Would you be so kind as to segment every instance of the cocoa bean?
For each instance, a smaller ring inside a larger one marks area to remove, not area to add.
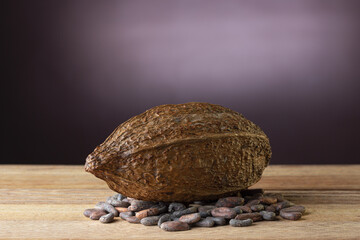
[[[296,220],[300,219],[302,215],[301,212],[283,212],[281,209],[280,214],[280,216],[285,219],[292,220]]]
[[[109,213],[100,217],[99,221],[103,223],[109,223],[113,221],[114,219],[114,215],[113,213]]]
[[[190,230],[190,226],[186,223],[178,221],[166,221],[168,222],[163,222],[160,227],[162,229],[166,231],[183,231]]]
[[[242,212],[247,213],[251,213],[252,211],[250,207],[248,206],[240,206],[239,208]]]
[[[264,196],[268,196],[277,198],[277,202],[281,202],[284,201],[283,195],[280,193],[265,193]]]
[[[83,215],[84,213],[84,216],[89,218],[91,214],[95,211],[98,211],[98,209],[97,209],[91,208],[93,209],[88,209],[84,210]]]
[[[231,219],[229,222],[230,225],[234,227],[243,227],[252,225],[253,221],[252,219],[248,219],[242,220]]]
[[[242,212],[241,207],[244,207],[242,206],[237,206],[233,208],[236,212],[237,214],[241,214],[243,211]]]
[[[130,223],[140,223],[140,219],[139,219],[135,216],[130,216],[125,219],[125,220]]]
[[[258,205],[251,205],[251,207],[250,207],[253,212],[259,212],[263,210],[264,210],[264,205],[260,204],[256,204]]]
[[[136,213],[135,216],[139,219],[141,220],[143,218],[156,215],[159,214],[159,210],[156,208],[150,208],[148,209],[142,210]]]
[[[119,193],[117,194],[116,194],[112,197],[115,199],[119,201],[121,201],[127,197]]]
[[[201,220],[195,223],[195,226],[200,227],[213,227],[215,223],[212,219],[206,218],[205,219],[201,219]]]
[[[130,204],[127,202],[120,201],[116,199],[115,199],[112,197],[108,197],[107,201],[106,202],[111,205],[115,207],[128,207]]]
[[[214,205],[203,205],[205,206],[200,206],[198,209],[198,211],[200,214],[202,218],[204,218],[211,215],[211,210],[217,207],[213,206]]]
[[[99,220],[101,216],[106,215],[107,213],[107,212],[101,209],[97,209],[97,211],[93,211],[90,215],[90,219],[93,220]]]
[[[225,218],[221,217],[208,217],[205,219],[209,219],[213,221],[214,221],[215,225],[221,226],[226,225],[227,222],[226,222]]]
[[[265,209],[265,211],[272,212],[274,212],[275,214],[276,210],[275,207],[272,205],[268,206],[266,206]]]
[[[272,204],[277,203],[277,198],[272,196],[263,196],[259,198],[260,202],[260,203],[269,205]]]
[[[287,207],[282,209],[281,211],[284,212],[299,212],[303,214],[305,213],[305,207],[300,205],[294,205],[296,206]]]
[[[243,206],[246,206],[251,207],[252,205],[256,205],[260,204],[260,200],[256,199],[254,199],[249,201]]]
[[[188,224],[196,223],[196,222],[200,221],[201,217],[199,213],[191,213],[193,214],[189,214],[181,216],[179,219],[180,222],[184,222]]]
[[[172,212],[184,210],[186,209],[186,206],[185,205],[181,203],[174,202],[170,204],[168,208],[168,212]]]
[[[160,217],[158,223],[158,227],[160,227],[162,223],[169,221],[171,221],[171,219],[172,215],[170,214],[164,214],[164,215]]]
[[[254,222],[259,221],[263,220],[263,219],[260,213],[256,212],[254,213],[247,213],[239,214],[234,218],[237,220],[253,219],[251,220]]]
[[[134,200],[133,200],[130,202],[131,204],[128,208],[129,211],[135,211],[135,212],[150,208],[151,207],[154,205],[155,205],[155,203],[150,201]]]
[[[218,207],[228,207],[230,208],[241,205],[244,203],[244,198],[238,197],[227,197],[225,198],[221,198],[216,202],[215,206]]]
[[[262,216],[264,220],[271,221],[276,220],[276,214],[274,212],[262,211],[260,213]]]
[[[283,202],[279,202],[271,205],[274,206],[277,212],[280,212],[281,209],[290,207],[290,202],[286,201],[281,201]]]
[[[96,204],[95,208],[97,208],[101,209],[110,213],[113,213],[115,217],[119,216],[119,212],[111,205],[107,203],[103,202],[100,202]]]
[[[177,211],[176,211],[172,213],[172,219],[177,218],[178,218],[184,215],[193,213],[197,212],[197,208],[195,207],[191,207],[183,210]]]
[[[159,212],[159,214],[164,213],[166,213],[168,210],[168,206],[163,202],[158,202],[158,203],[152,206],[151,208],[157,208]]]
[[[116,210],[120,213],[124,212],[128,212],[129,211],[127,207],[115,207]]]
[[[126,212],[121,212],[120,214],[120,218],[124,220],[125,220],[129,217],[134,216],[134,213],[130,211]]]
[[[151,217],[146,217],[141,219],[140,222],[142,224],[146,226],[152,226],[157,225],[160,218],[160,216],[149,216]]]
[[[212,216],[217,217],[224,217],[226,219],[231,219],[235,217],[236,215],[236,211],[234,209],[225,207],[218,207],[220,208],[215,208],[211,210],[211,212]]]

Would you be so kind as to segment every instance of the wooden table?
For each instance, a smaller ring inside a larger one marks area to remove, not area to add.
[[[102,224],[84,217],[83,210],[92,207],[99,201],[105,200],[107,196],[114,194],[104,182],[85,172],[82,166],[5,165],[0,165],[0,239],[16,238],[21,239],[166,239],[360,239],[360,165],[344,165],[330,166],[308,165],[288,166],[278,165],[270,166],[265,170],[262,180],[253,187],[262,188],[269,192],[279,192],[292,202],[306,206],[307,212],[300,221],[281,220],[273,222],[259,222],[250,227],[236,228],[229,226],[225,226],[210,228],[195,228],[189,231],[181,232],[165,232],[156,226],[148,227],[138,224],[130,224],[120,219],[110,224]]]

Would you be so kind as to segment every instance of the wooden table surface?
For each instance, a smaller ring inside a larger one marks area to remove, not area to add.
[[[0,165],[0,239],[14,238],[19,239],[360,239],[360,165],[330,165],[326,166],[312,165],[293,165],[289,166],[279,165],[269,166],[265,171],[262,179],[253,188],[263,188],[268,192],[282,192],[286,198],[297,204],[304,205],[307,209],[307,213],[298,221],[281,220],[273,222],[258,222],[249,227],[237,228],[229,226],[222,226],[211,228],[194,228],[190,231],[178,232],[166,232],[155,226],[147,227],[140,224],[131,224],[122,220],[118,220],[110,224],[102,224],[84,217],[83,210],[94,206],[97,202],[105,200],[107,196],[114,194],[104,182],[85,172],[82,166],[11,165],[10,165]]]

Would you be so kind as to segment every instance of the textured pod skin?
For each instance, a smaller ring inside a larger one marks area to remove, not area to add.
[[[117,127],[106,140],[93,151],[86,159],[85,170],[106,181],[111,189],[132,198],[155,201],[179,201],[188,202],[196,200],[208,200],[231,195],[258,182],[271,157],[271,150],[268,138],[259,127],[238,113],[222,106],[207,103],[191,102],[177,105],[163,105],[152,108],[141,114],[131,118]]]

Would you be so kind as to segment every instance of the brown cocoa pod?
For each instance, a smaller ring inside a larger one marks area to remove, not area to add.
[[[163,105],[152,108],[143,113],[132,118],[118,126],[104,142],[97,147],[86,159],[85,170],[106,181],[110,189],[129,197],[149,201],[166,201],[191,202],[195,200],[210,200],[233,195],[241,190],[245,189],[259,181],[263,172],[271,157],[271,151],[269,139],[259,127],[235,111],[221,106],[207,103],[192,102],[178,105]]]

